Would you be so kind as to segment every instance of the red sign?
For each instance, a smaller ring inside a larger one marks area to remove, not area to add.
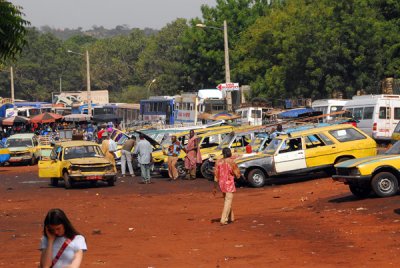
[[[239,90],[239,83],[222,83],[224,84],[219,84],[217,87],[220,91],[223,90],[231,91],[235,90]]]

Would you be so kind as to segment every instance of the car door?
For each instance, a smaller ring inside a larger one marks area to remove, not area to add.
[[[282,142],[281,146],[278,152],[274,156],[274,163],[275,169],[277,173],[281,173],[290,171],[299,170],[306,168],[305,153],[303,147],[302,138],[299,137],[295,138],[289,138]]]
[[[61,178],[62,176],[61,167],[62,169],[62,160],[61,162],[62,156],[61,147],[55,147],[51,153],[50,158],[52,159],[46,160],[41,160],[38,162],[39,176],[39,177],[44,178]]]

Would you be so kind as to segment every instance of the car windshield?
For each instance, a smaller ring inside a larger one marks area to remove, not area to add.
[[[231,134],[225,136],[221,143],[220,144],[217,148],[217,150],[222,150],[224,148],[228,148],[232,141],[235,136],[235,135],[231,133]]]
[[[274,154],[279,147],[282,142],[282,139],[273,139],[268,145],[264,151],[264,153],[270,154]]]
[[[261,151],[266,148],[265,147],[267,144],[267,142],[266,142],[269,138],[268,134],[264,134],[265,133],[261,134],[257,134],[257,135],[252,141],[250,145],[253,147],[251,148],[259,148],[258,151]]]
[[[96,157],[104,157],[104,156],[99,146],[93,145],[89,145],[85,146],[76,146],[68,147],[64,149],[64,159],[66,160],[79,158]]]
[[[400,141],[397,141],[392,147],[387,150],[384,154],[400,154]]]
[[[32,140],[30,139],[24,138],[26,139],[20,138],[22,139],[8,139],[7,142],[7,147],[23,147],[32,146]]]

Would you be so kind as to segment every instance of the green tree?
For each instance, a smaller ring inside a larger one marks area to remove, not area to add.
[[[160,30],[157,35],[153,36],[144,50],[140,55],[137,65],[141,80],[148,84],[154,79],[157,79],[153,86],[155,93],[161,95],[173,95],[177,93],[181,90],[186,90],[191,89],[189,86],[189,78],[188,71],[183,61],[180,38],[188,26],[185,19],[177,19]]]
[[[0,0],[0,63],[5,60],[9,58],[13,59],[22,49],[26,44],[25,33],[26,35],[26,29],[25,27],[29,25],[28,21],[23,19],[22,16],[21,7],[15,6],[8,1]]]

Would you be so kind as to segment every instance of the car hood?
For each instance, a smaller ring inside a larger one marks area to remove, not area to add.
[[[29,152],[29,147],[8,147],[9,151],[12,152],[20,152],[24,151]]]
[[[377,162],[381,162],[384,160],[392,160],[399,159],[400,161],[400,155],[377,155],[375,156],[365,157],[363,158],[353,159],[342,162],[335,165],[335,167],[340,168],[349,168],[358,166],[364,164],[369,164]]]
[[[85,158],[73,159],[67,160],[73,165],[92,165],[107,164],[111,164],[109,163],[111,162],[104,158],[94,157],[88,157],[90,158]]]
[[[243,157],[241,157],[235,161],[238,165],[239,164],[250,161],[255,160],[257,160],[263,158],[270,157],[273,155],[267,154],[256,154],[247,156],[243,155]]]
[[[156,148],[160,148],[161,147],[160,143],[159,143],[155,140],[146,134],[140,131],[137,130],[133,131],[139,134],[143,134],[145,139],[156,149]]]

